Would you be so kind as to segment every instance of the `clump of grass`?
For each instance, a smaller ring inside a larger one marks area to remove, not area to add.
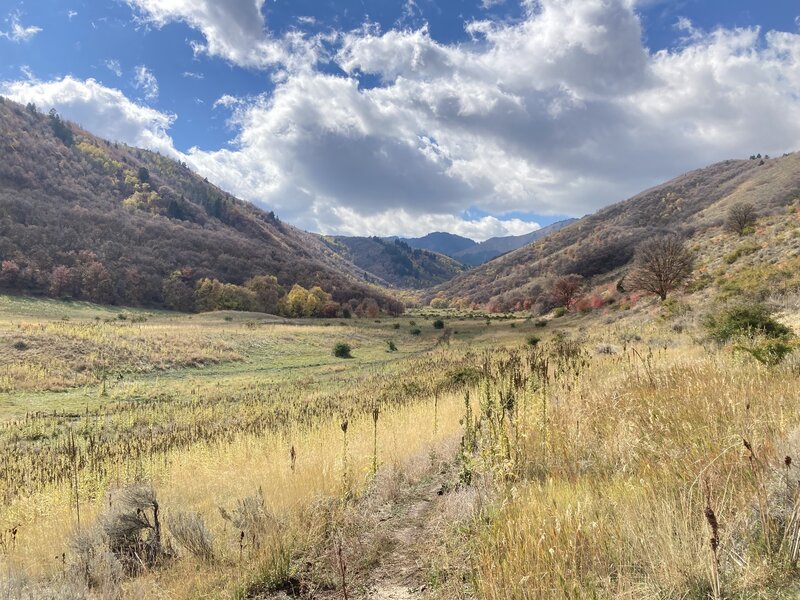
[[[398,349],[394,341],[392,340],[387,340],[387,348],[388,352],[396,352]]]
[[[232,524],[240,534],[240,561],[245,547],[249,548],[253,551],[257,551],[263,544],[271,524],[275,524],[275,517],[269,513],[261,488],[256,494],[238,499],[234,507],[229,511],[223,507],[219,507],[220,514],[224,520]]]

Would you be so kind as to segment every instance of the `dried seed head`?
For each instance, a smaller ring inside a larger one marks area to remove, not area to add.
[[[348,428],[348,420],[346,419],[344,420],[343,420],[341,424],[341,428],[344,433],[346,433]]]
[[[784,460],[784,463],[787,468],[790,468],[792,464],[792,459],[791,457],[787,455]]]
[[[716,553],[719,546],[719,525],[715,514],[713,510],[710,506],[706,506],[704,513],[712,533],[710,540],[710,548]]]
[[[379,416],[379,412],[380,412],[378,407],[375,407],[372,412],[373,420],[376,424],[377,423]]]
[[[749,441],[747,439],[743,438],[743,444],[746,449],[752,454],[753,454],[753,450],[751,445]]]

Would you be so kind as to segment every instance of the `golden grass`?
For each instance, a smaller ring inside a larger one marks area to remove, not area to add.
[[[45,412],[5,425],[1,431],[4,506],[0,513],[0,567],[58,587],[74,581],[75,551],[68,545],[76,527],[74,474],[77,480],[82,529],[93,527],[115,488],[133,481],[149,481],[158,493],[170,556],[167,562],[94,591],[118,597],[177,598],[242,597],[295,580],[336,587],[336,543],[373,522],[357,511],[377,504],[359,499],[372,493],[373,406],[378,405],[379,482],[391,472],[404,475],[386,485],[400,489],[431,472],[419,468],[420,455],[452,447],[462,435],[467,442],[458,453],[458,481],[439,474],[458,515],[480,514],[449,529],[445,515],[430,526],[441,543],[427,560],[434,597],[459,598],[468,592],[479,598],[713,598],[716,569],[723,598],[789,598],[798,574],[788,557],[786,535],[800,462],[800,421],[796,361],[769,369],[741,354],[704,348],[687,334],[675,334],[662,319],[645,319],[640,310],[605,326],[589,315],[553,321],[544,329],[524,320],[485,322],[446,317],[451,341],[442,341],[422,314],[382,323],[253,325],[210,317],[180,320],[158,317],[136,330],[132,323],[48,323],[30,330],[88,339],[118,349],[118,366],[138,347],[150,367],[158,364],[162,348],[214,340],[243,358],[197,369],[179,369],[109,383],[107,395],[99,400],[96,380],[89,389],[94,400],[81,410],[82,390],[41,396],[53,408],[62,398],[78,407],[71,412]],[[221,514],[220,507],[231,512],[240,498],[262,495],[272,525],[257,549]],[[177,513],[198,514],[213,537],[213,560],[194,556],[171,538],[168,525]],[[355,546],[347,549],[352,578],[367,583],[375,548]],[[720,524],[718,566],[709,543],[708,507]],[[334,340],[351,342],[356,359],[341,362],[329,354]],[[65,448],[74,432],[80,459],[76,467]],[[522,347],[530,332],[546,338],[537,348]],[[413,318],[424,333],[417,338],[405,332]],[[472,421],[465,418],[464,391],[470,390]],[[397,339],[400,352],[387,353],[386,339]],[[343,460],[345,418],[348,422],[346,464]],[[569,333],[571,341],[559,341],[554,329]],[[783,467],[784,456],[794,457],[793,467]],[[52,357],[64,356],[64,350],[53,346]],[[290,448],[296,451],[295,470],[291,468]]]
[[[514,483],[477,543],[478,596],[488,598],[703,598],[710,592],[710,534],[704,518],[705,486],[710,490],[710,501],[722,526],[722,585],[726,594],[756,597],[758,589],[776,589],[785,573],[779,548],[765,548],[763,537],[758,533],[756,500],[760,494],[773,494],[757,482],[742,439],[752,443],[765,484],[779,486],[784,453],[800,452],[800,447],[786,449],[790,433],[800,424],[800,405],[796,403],[797,377],[789,368],[772,371],[727,355],[707,355],[698,348],[682,348],[657,354],[649,365],[631,354],[593,359],[591,367],[575,379],[567,378],[550,390],[546,448],[542,446],[541,420],[535,410],[519,416],[528,435],[522,437],[518,470],[532,475]],[[768,509],[771,526],[782,535],[780,515],[787,511],[778,494]]]
[[[143,460],[138,468],[120,472],[103,485],[82,490],[81,520],[84,528],[95,519],[107,503],[107,488],[135,478],[152,482],[167,519],[171,511],[195,511],[202,514],[214,537],[217,556],[216,568],[197,572],[200,565],[190,556],[182,556],[178,566],[139,581],[159,597],[195,597],[199,594],[215,594],[240,583],[253,567],[247,554],[245,564],[239,564],[239,533],[221,518],[219,507],[231,509],[237,500],[262,490],[268,508],[284,525],[280,533],[285,543],[301,543],[307,525],[299,518],[321,498],[342,498],[346,489],[357,496],[369,482],[373,455],[373,423],[371,415],[363,414],[350,418],[347,436],[347,478],[343,474],[343,437],[339,420],[330,418],[309,428],[289,427],[283,431],[254,436],[240,436],[229,442],[199,446],[171,453],[162,461]],[[61,553],[69,552],[68,541],[77,526],[73,499],[65,485],[18,501],[2,514],[2,528],[18,525],[17,545],[2,559],[7,568],[36,576],[55,577],[61,568]],[[438,429],[434,433],[432,400],[403,407],[389,408],[381,413],[378,424],[378,457],[381,464],[399,465],[442,440],[458,434],[463,399],[460,394],[445,394],[438,400]],[[293,445],[297,452],[296,470],[291,471],[289,450]]]

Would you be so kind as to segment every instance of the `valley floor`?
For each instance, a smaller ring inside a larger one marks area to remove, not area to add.
[[[264,598],[281,597],[404,599],[431,598],[792,598],[798,594],[800,422],[797,358],[767,368],[738,350],[706,344],[693,307],[667,312],[650,303],[635,310],[538,320],[435,311],[374,320],[286,321],[253,314],[219,313],[192,316],[5,297],[0,299],[0,431],[2,596],[12,598]],[[336,358],[331,351],[338,341],[351,345],[352,359]]]

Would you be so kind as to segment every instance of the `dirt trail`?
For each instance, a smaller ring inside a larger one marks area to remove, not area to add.
[[[440,500],[441,480],[434,478],[417,486],[394,512],[381,521],[389,542],[386,553],[380,557],[380,563],[371,574],[369,587],[363,598],[371,600],[415,600],[427,597],[425,568],[418,557],[425,556],[431,545],[436,543],[435,534],[431,529],[432,516]]]

